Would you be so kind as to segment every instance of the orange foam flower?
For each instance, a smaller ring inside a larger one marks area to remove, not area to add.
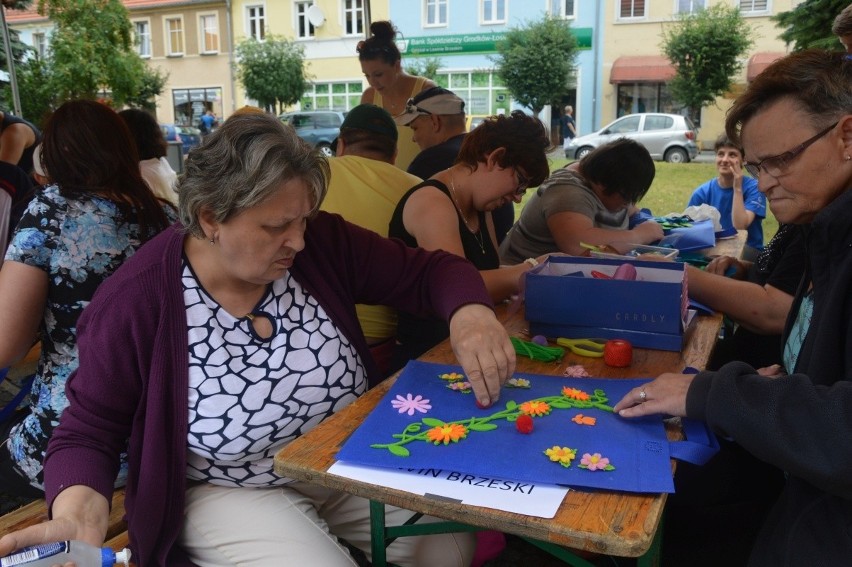
[[[443,380],[451,381],[452,382],[461,380],[465,377],[463,374],[454,372],[446,373],[438,375]]]
[[[442,443],[446,446],[450,441],[457,442],[467,436],[467,428],[460,424],[452,423],[434,427],[427,432],[427,437],[429,441],[437,445]]]
[[[587,425],[592,426],[596,424],[596,418],[589,416],[585,416],[581,414],[576,414],[572,419],[572,421],[580,425]]]
[[[532,400],[520,404],[519,409],[525,414],[533,416],[540,416],[550,414],[551,408],[548,403],[538,400]]]
[[[585,401],[590,399],[590,397],[587,393],[575,388],[563,387],[562,390],[562,395],[566,397],[578,400]]]

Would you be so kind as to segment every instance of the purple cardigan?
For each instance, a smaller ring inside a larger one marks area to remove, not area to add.
[[[182,527],[186,485],[186,452],[188,421],[188,334],[180,277],[184,236],[180,226],[173,226],[150,241],[103,283],[78,321],[79,368],[67,383],[68,406],[48,446],[45,468],[46,497],[49,504],[66,486],[83,484],[110,498],[122,451],[128,451],[129,469],[125,502],[130,540],[137,564],[147,567],[193,565],[175,542]],[[356,348],[371,378],[378,375],[356,317],[354,303],[381,303],[422,315],[435,314],[447,320],[458,307],[471,303],[492,305],[479,273],[467,260],[451,254],[409,248],[399,241],[386,239],[344,221],[341,217],[321,212],[308,223],[305,249],[297,254],[291,273],[319,303]]]

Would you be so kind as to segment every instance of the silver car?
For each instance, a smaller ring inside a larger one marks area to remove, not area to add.
[[[619,138],[624,137],[632,139],[644,146],[654,160],[663,160],[673,163],[685,163],[695,158],[698,152],[697,140],[697,130],[689,118],[678,114],[648,113],[639,113],[622,116],[597,132],[573,138],[564,151],[567,158],[579,159],[597,147]]]

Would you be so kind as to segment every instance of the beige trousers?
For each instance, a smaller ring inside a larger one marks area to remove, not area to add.
[[[285,487],[269,488],[231,488],[206,484],[191,486],[187,491],[184,527],[178,541],[195,563],[203,567],[268,567],[276,565],[307,565],[321,567],[356,566],[348,551],[337,542],[338,537],[363,550],[370,559],[369,500],[302,482],[294,482]],[[473,556],[476,539],[471,532],[400,538],[388,547],[388,561],[403,567],[468,567]],[[387,505],[386,518],[388,525],[400,525],[412,516],[412,512]],[[422,517],[418,523],[441,521],[435,518]]]

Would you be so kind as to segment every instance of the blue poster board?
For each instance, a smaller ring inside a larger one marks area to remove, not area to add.
[[[478,408],[472,392],[464,393],[464,379],[461,367],[413,361],[407,365],[389,391],[340,449],[336,459],[347,463],[398,469],[449,469],[474,476],[497,477],[520,481],[646,493],[674,492],[670,460],[674,444],[667,440],[662,418],[658,416],[627,420],[613,414],[610,408],[631,389],[649,380],[643,379],[572,378],[516,373],[512,382],[523,387],[503,387],[499,402],[488,408]],[[531,421],[533,430],[524,434],[520,430]]]

